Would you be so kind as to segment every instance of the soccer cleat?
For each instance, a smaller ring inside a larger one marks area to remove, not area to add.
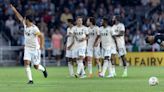
[[[84,75],[82,75],[78,78],[86,78],[87,77],[85,73]]]
[[[44,72],[43,70],[43,74],[46,79],[48,76],[48,74],[46,68],[44,66],[45,70]]]
[[[100,72],[99,75],[99,77],[103,78],[104,76],[104,74],[103,76]]]
[[[27,84],[33,84],[34,83],[31,79]]]
[[[107,75],[109,76],[105,76],[108,78],[114,78],[114,75],[112,74]]]
[[[74,78],[79,78],[80,75],[78,74],[73,75],[76,77]]]
[[[122,76],[123,77],[127,77],[127,72],[124,72]]]

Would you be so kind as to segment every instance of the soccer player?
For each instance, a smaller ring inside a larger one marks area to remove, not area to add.
[[[116,44],[118,55],[119,53],[119,56],[121,59],[123,63],[124,69],[124,71],[122,77],[127,77],[127,64],[125,55],[127,54],[125,44],[125,40],[124,36],[125,32],[125,28],[124,23],[123,25],[120,21],[120,17],[117,15],[118,16],[113,16],[112,20],[113,24],[113,28],[112,26],[113,30],[112,34],[113,36]]]
[[[73,54],[77,56],[75,56],[77,59],[77,74],[75,74],[75,77],[78,78],[78,77],[82,78],[86,77],[84,69],[83,59],[85,58],[86,49],[87,45],[87,41],[88,37],[87,38],[88,32],[87,26],[86,28],[83,24],[83,18],[81,17],[77,17],[76,22],[76,27],[75,25],[73,29],[74,35],[76,39],[75,44],[76,42],[75,46],[76,50],[75,49],[75,54]]]
[[[33,84],[32,73],[31,74],[30,63],[32,63],[34,65],[35,69],[42,71],[45,78],[47,78],[48,75],[46,70],[41,64],[40,66],[41,52],[40,50],[43,49],[44,45],[44,43],[43,34],[42,36],[37,26],[36,26],[31,22],[33,21],[31,17],[29,16],[27,16],[24,18],[21,16],[13,5],[10,5],[16,16],[23,25],[24,27],[25,45],[24,50],[25,48],[24,55],[24,60],[25,70],[29,81],[28,84]],[[38,39],[38,37],[40,41],[40,45]]]
[[[96,62],[98,66],[98,71],[100,74],[101,70],[101,64],[99,60],[100,56],[100,44],[97,45],[99,46],[95,47],[95,46],[97,35],[100,35],[99,31],[99,27],[95,25],[95,19],[92,17],[91,17],[87,19],[87,24],[89,27],[88,28],[89,36],[88,34],[87,47],[87,53],[86,57],[87,55],[88,69],[90,79],[92,76],[92,58],[95,57]]]
[[[149,43],[151,45],[155,43],[159,44],[161,47],[164,47],[164,35],[156,35],[154,36],[147,36],[145,39],[146,43]]]
[[[71,77],[74,76],[73,65],[73,58],[74,60],[73,53],[74,46],[75,44],[74,45],[75,40],[74,42],[73,28],[74,24],[73,26],[73,20],[72,19],[68,19],[68,26],[67,31],[67,35],[66,39],[67,37],[66,48],[66,56],[68,63],[69,72]]]
[[[102,56],[104,57],[104,61],[102,71],[99,75],[100,77],[104,77],[105,75],[105,73],[108,67],[112,67],[111,62],[112,53],[115,53],[116,55],[116,51],[114,39],[113,39],[111,34],[112,30],[112,29],[108,24],[108,19],[104,18],[103,17],[102,26],[101,28],[100,26],[100,36],[98,38],[100,37],[100,39],[102,47],[101,50],[102,48]],[[112,70],[112,68],[108,68],[110,69],[109,71],[109,75],[107,77],[109,78],[114,77]],[[97,41],[96,43],[98,43]],[[96,45],[97,47],[97,44]]]

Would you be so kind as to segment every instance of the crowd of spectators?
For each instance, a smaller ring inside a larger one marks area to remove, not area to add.
[[[87,17],[92,16],[96,18],[96,23],[99,27],[100,25],[101,18],[106,17],[110,20],[112,15],[119,14],[121,17],[121,21],[125,24],[127,28],[126,29],[125,39],[128,52],[129,51],[143,51],[143,49],[147,49],[147,45],[144,41],[144,37],[148,34],[155,34],[157,30],[163,30],[164,28],[164,11],[161,9],[154,12],[151,16],[147,18],[145,17],[145,13],[146,13],[152,9],[160,4],[160,0],[0,0],[0,17],[1,23],[5,25],[4,33],[8,33],[7,34],[12,43],[11,45],[15,45],[19,46],[24,44],[23,36],[23,31],[22,24],[19,23],[15,17],[13,12],[10,7],[10,3],[12,3],[22,15],[23,16],[27,15],[31,15],[34,17],[34,21],[33,21],[39,28],[42,33],[44,33],[45,39],[45,48],[49,50],[50,50],[53,41],[52,36],[57,33],[58,36],[58,34],[62,36],[60,40],[62,44],[64,44],[65,37],[66,33],[67,23],[67,19],[75,19],[76,16],[83,16],[85,20]],[[151,47],[151,50],[155,51],[159,51],[160,47],[156,44]],[[132,28],[128,27],[133,21],[137,20],[136,24],[132,26]],[[63,45],[62,45],[58,47],[62,50],[64,50]],[[163,4],[162,7],[164,7]]]

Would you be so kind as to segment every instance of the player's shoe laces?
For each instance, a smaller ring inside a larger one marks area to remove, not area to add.
[[[27,84],[33,84],[34,83],[31,79]]]
[[[44,72],[43,70],[43,74],[46,79],[48,76],[48,74],[46,68],[44,66],[45,70]]]

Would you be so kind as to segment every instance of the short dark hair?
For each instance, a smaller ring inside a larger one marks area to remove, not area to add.
[[[67,20],[69,24],[70,23],[73,24],[74,23],[73,19],[69,19]]]
[[[149,43],[148,36],[145,38],[145,42],[148,43]]]
[[[27,15],[26,18],[26,20],[30,20],[28,21],[33,22],[33,16],[29,15]]]
[[[94,25],[96,24],[96,22],[94,18],[95,17],[89,17],[90,22]]]
[[[76,20],[80,18],[84,19],[83,18],[82,16],[78,16],[77,15]]]
[[[103,20],[104,22],[108,23],[108,18],[104,17]]]

